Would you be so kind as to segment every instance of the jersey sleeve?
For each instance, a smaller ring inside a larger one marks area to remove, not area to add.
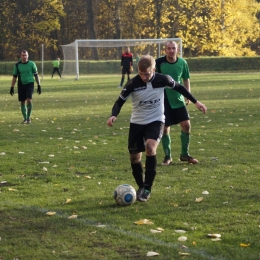
[[[186,60],[183,67],[182,76],[181,74],[182,79],[184,79],[185,80],[190,78],[189,68],[187,63]]]
[[[17,66],[15,65],[13,69],[13,76],[16,77],[18,76]]]
[[[117,116],[120,112],[121,108],[125,102],[125,100],[124,100],[120,97],[119,97],[116,102],[115,101],[113,108],[112,106],[112,111],[111,116],[113,116],[117,117]]]
[[[38,74],[37,67],[35,63],[33,63],[33,65],[32,70],[34,75]]]

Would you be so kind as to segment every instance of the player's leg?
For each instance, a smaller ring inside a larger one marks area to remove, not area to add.
[[[165,125],[162,138],[162,143],[163,149],[165,156],[163,162],[160,164],[166,166],[170,165],[172,161],[171,144],[170,130],[170,126],[179,123],[176,121],[176,117],[174,109],[172,109],[169,103],[167,98],[164,99],[165,115]]]
[[[144,182],[143,181],[143,168],[141,160],[142,158],[142,152],[145,151],[145,148],[143,140],[143,126],[131,123],[130,124],[128,140],[128,148],[130,156],[130,161],[132,170],[132,174],[138,186],[138,191],[141,190],[143,187]]]
[[[180,121],[181,131],[181,136],[180,134],[181,142],[181,151],[180,160],[183,161],[187,161],[187,162],[195,164],[198,163],[198,160],[189,155],[190,137],[190,133],[191,127],[190,120],[185,120],[181,122]]]
[[[165,126],[164,129],[162,138],[162,142],[163,150],[165,155],[164,159],[162,163],[162,165],[168,165],[172,162],[171,147],[170,129],[170,126]]]
[[[127,72],[125,68],[123,66],[122,71],[122,75],[120,84],[118,88],[124,87],[123,86],[123,85],[125,77],[126,72]]]
[[[143,188],[140,192],[138,199],[140,201],[145,202],[149,199],[151,192],[151,191],[156,174],[156,170],[157,160],[156,153],[158,145],[162,136],[164,125],[162,122],[157,121],[149,124],[146,127],[144,138],[145,138],[145,150],[146,154],[145,171],[144,183]]]
[[[130,67],[127,72],[128,82],[130,79],[130,73],[131,75]]]
[[[27,107],[27,117],[26,119],[28,124],[31,123],[31,117],[33,105],[32,101],[32,97],[34,89],[34,83],[29,83],[28,85],[27,83],[26,92],[26,97],[27,105],[26,103]]]
[[[53,76],[55,73],[55,68],[53,68],[52,74],[51,78],[53,78]]]
[[[22,83],[18,81],[18,100],[20,101],[21,107],[21,112],[23,117],[23,121],[20,123],[27,123],[27,115],[26,98],[26,89],[22,84]]]
[[[57,68],[57,72],[61,79],[61,74],[59,68]]]

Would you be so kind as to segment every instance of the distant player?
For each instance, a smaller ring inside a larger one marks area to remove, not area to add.
[[[172,162],[171,145],[170,130],[170,126],[180,124],[181,128],[181,132],[180,136],[181,140],[181,149],[180,160],[183,161],[194,164],[198,163],[198,160],[189,155],[190,136],[190,132],[191,128],[188,111],[185,106],[189,104],[189,100],[185,100],[183,96],[179,93],[175,91],[170,91],[167,89],[165,89],[165,115],[166,117],[164,130],[162,140],[162,144],[165,155],[164,162],[163,160],[162,165],[168,165]],[[187,62],[183,58],[177,57],[178,49],[178,44],[173,41],[168,41],[165,46],[165,51],[166,55],[162,57],[156,59],[156,71],[160,73],[169,75],[176,81],[183,84],[190,93],[190,77],[189,70]]]
[[[27,124],[31,123],[32,103],[32,97],[34,90],[34,77],[37,84],[38,84],[37,91],[38,94],[41,94],[41,89],[40,82],[37,69],[36,64],[28,59],[29,56],[27,51],[23,50],[21,53],[21,58],[15,66],[14,66],[12,82],[11,81],[10,95],[12,95],[13,97],[14,91],[14,86],[16,82],[16,81],[18,77],[18,99],[21,103],[21,110],[23,117],[24,118],[22,122],[23,124]]]
[[[52,62],[53,68],[53,70],[51,78],[53,78],[53,76],[55,73],[56,72],[57,72],[61,79],[61,75],[59,67],[60,67],[60,59],[58,58]]]
[[[121,59],[121,66],[122,76],[120,84],[118,88],[121,88],[123,85],[125,77],[125,74],[127,74],[128,78],[128,82],[130,79],[130,75],[132,71],[133,73],[133,55],[130,51],[130,49],[129,47],[125,47],[125,52],[122,54]]]

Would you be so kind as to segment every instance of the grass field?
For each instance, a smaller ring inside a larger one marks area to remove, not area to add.
[[[260,81],[259,73],[224,74],[192,74],[192,94],[208,106],[208,113],[204,115],[192,104],[188,106],[191,118],[192,128],[190,154],[200,161],[198,165],[191,165],[178,161],[180,151],[179,126],[172,128],[173,165],[166,167],[158,165],[157,174],[150,200],[146,203],[136,202],[128,207],[117,206],[112,197],[114,189],[120,184],[128,183],[136,187],[132,176],[127,148],[127,140],[131,101],[126,102],[113,128],[106,127],[106,122],[111,112],[112,105],[117,98],[120,90],[116,88],[120,80],[120,75],[110,75],[81,77],[79,81],[46,77],[42,82],[42,95],[34,94],[33,120],[31,125],[19,125],[22,120],[17,94],[13,97],[9,95],[11,77],[1,76],[0,97],[2,107],[0,115],[0,218],[0,259],[91,259],[148,259],[147,252],[152,251],[159,254],[155,259],[244,259],[251,260],[260,259],[260,238],[259,141],[260,119],[259,111]],[[148,219],[155,224],[147,225],[137,225],[133,223],[142,219]],[[163,160],[163,152],[160,144],[157,155],[158,164]],[[221,234],[221,240],[213,241],[207,234]],[[160,233],[151,233],[158,227],[165,229]],[[178,241],[179,236],[187,236],[187,241]],[[175,230],[186,230],[185,234],[176,233]],[[203,196],[201,203],[194,201]],[[47,212],[57,212],[49,217]],[[77,218],[68,218],[77,214]],[[208,195],[201,194],[208,190]]]

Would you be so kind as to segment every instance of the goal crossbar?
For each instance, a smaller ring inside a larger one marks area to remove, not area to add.
[[[158,57],[161,51],[161,45],[163,45],[168,41],[174,41],[178,42],[179,48],[179,54],[181,58],[182,56],[182,42],[181,38],[161,38],[159,39],[94,39],[78,39],[71,43],[70,44],[62,45],[61,46],[63,50],[64,56],[64,60],[66,63],[66,60],[71,60],[75,61],[76,79],[79,79],[79,48],[83,47],[94,48],[102,48],[111,47],[115,48],[129,46],[139,46],[157,44],[158,46]],[[73,49],[73,57],[66,57],[65,53],[67,49]]]

